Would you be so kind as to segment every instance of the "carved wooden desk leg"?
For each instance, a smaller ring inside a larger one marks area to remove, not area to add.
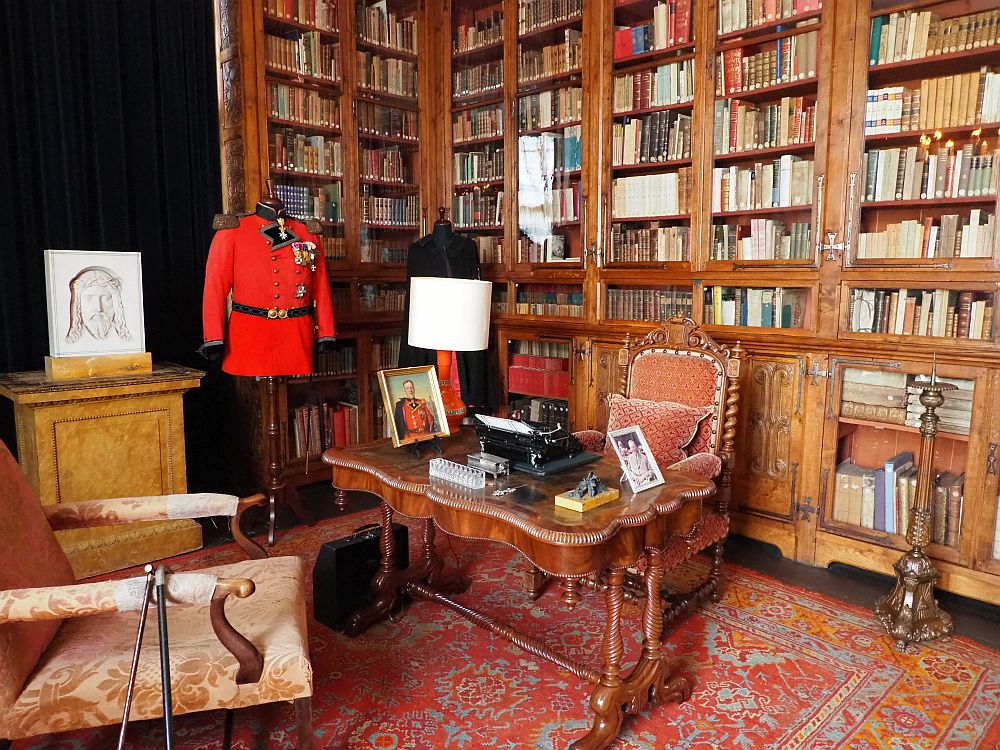
[[[397,571],[393,565],[395,544],[392,529],[393,509],[383,500],[381,507],[380,551],[381,555],[380,569],[372,581],[373,600],[370,605],[351,614],[345,626],[345,632],[351,636],[358,635],[371,625],[388,617],[401,597],[400,591],[409,578],[408,571]]]
[[[620,673],[620,663],[624,650],[621,634],[620,615],[624,599],[622,587],[625,571],[617,568],[608,574],[605,595],[607,617],[603,639],[604,668],[601,678],[590,699],[590,705],[595,714],[593,726],[587,734],[570,745],[570,750],[598,750],[607,746],[618,735],[624,716],[621,692],[623,685]]]
[[[423,519],[422,555],[421,562],[424,572],[423,580],[430,586],[443,593],[461,593],[467,590],[471,583],[471,579],[456,569],[446,569],[444,561],[438,554],[434,544],[435,533],[433,519]]]
[[[548,576],[536,566],[529,564],[524,571],[522,582],[525,591],[529,598],[535,600],[541,595],[543,588]]]
[[[646,600],[643,615],[643,644],[641,658],[629,678],[629,682],[636,681],[637,691],[628,709],[629,713],[637,713],[644,708],[647,695],[651,703],[662,703],[672,699],[684,702],[690,697],[691,685],[687,679],[679,675],[666,674],[662,654],[662,642],[663,618],[660,592],[663,574],[662,553],[655,549],[646,549],[646,568],[644,577]]]

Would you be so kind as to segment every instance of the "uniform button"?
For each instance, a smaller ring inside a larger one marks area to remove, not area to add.
[[[301,274],[301,270],[296,270],[295,274]]]
[[[272,269],[273,273],[277,274],[280,271],[276,268]]]
[[[276,281],[272,283],[275,287],[279,286],[280,282]]]
[[[275,294],[274,297],[274,299],[280,299],[280,295],[279,294]]]
[[[272,261],[276,261],[278,259],[277,256],[273,256],[271,257]]]

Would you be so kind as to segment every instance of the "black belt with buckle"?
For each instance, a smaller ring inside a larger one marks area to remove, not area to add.
[[[312,306],[304,306],[292,308],[265,308],[241,304],[234,301],[232,305],[233,311],[269,319],[280,319],[300,317],[310,315],[312,310]]]

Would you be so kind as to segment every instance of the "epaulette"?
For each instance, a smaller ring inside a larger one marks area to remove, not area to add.
[[[225,214],[215,214],[213,221],[213,230],[218,231],[218,230],[235,228],[239,226],[239,218],[237,215],[224,213]]]
[[[314,218],[308,218],[303,221],[307,231],[315,235],[321,235],[323,230],[321,222]]]

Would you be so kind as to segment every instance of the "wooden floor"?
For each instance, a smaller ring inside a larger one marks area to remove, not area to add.
[[[743,537],[730,537],[726,550],[726,559],[798,586],[862,607],[871,608],[876,600],[889,592],[894,584],[894,578],[877,574],[836,563],[825,569],[806,565],[784,558],[775,547]],[[953,617],[956,634],[968,637],[992,648],[1000,650],[1000,607],[939,591],[938,604]],[[320,519],[340,514],[333,500],[332,489],[324,483],[302,487],[300,495],[304,505]],[[346,513],[365,513],[363,518],[359,517],[359,525],[378,521],[378,514],[369,512],[377,508],[377,497],[362,493],[351,493]],[[228,529],[207,524],[204,535],[206,546],[229,541]],[[277,529],[287,528],[301,522],[285,508],[278,508]],[[265,530],[263,516],[252,531],[259,534]]]

